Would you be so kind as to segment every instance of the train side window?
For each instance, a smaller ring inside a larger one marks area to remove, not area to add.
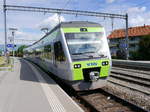
[[[63,49],[62,45],[60,41],[56,42],[55,41],[54,45],[55,59],[55,60],[60,61],[65,61],[66,59]]]
[[[44,47],[44,52],[51,52],[51,45],[48,45]]]
[[[47,59],[51,59],[52,58],[51,51],[51,45],[48,45],[44,46],[44,48],[43,57]]]

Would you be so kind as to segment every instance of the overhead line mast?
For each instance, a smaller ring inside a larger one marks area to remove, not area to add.
[[[117,14],[105,13],[95,12],[89,11],[73,10],[64,9],[48,8],[38,7],[24,6],[8,5],[5,4],[4,6],[5,10],[6,13],[6,10],[17,11],[21,11],[36,12],[50,13],[65,14],[78,15],[89,16],[102,17],[107,18],[105,17],[110,18],[115,18],[122,19],[126,21],[126,31],[124,32],[126,32],[125,36],[126,34],[126,58],[127,60],[129,56],[128,47],[128,17],[127,13],[126,15]]]
[[[64,9],[48,8],[38,7],[22,6],[10,5],[6,5],[6,10],[21,11],[26,11],[37,12],[52,13],[59,13],[68,14],[77,15],[75,14],[80,15],[89,16],[104,17],[115,18],[126,19],[126,15],[114,14],[108,13],[104,13],[94,12],[88,11],[72,10]]]

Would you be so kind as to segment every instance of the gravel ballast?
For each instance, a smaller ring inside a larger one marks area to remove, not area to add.
[[[105,90],[111,92],[113,94],[117,95],[117,96],[127,100],[128,101],[140,106],[141,107],[149,111],[150,111],[150,95],[146,95],[140,92],[135,91],[128,89],[128,88],[117,85],[110,82],[108,82],[106,86],[104,88]]]

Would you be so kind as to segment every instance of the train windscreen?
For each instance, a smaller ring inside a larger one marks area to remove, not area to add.
[[[89,32],[83,33],[84,32],[80,33],[65,33],[65,37],[68,45],[69,50],[71,55],[79,55],[91,53],[107,56],[108,47],[107,47],[108,45],[106,37],[104,37],[104,33],[102,32]]]

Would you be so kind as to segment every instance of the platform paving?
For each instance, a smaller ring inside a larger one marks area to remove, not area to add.
[[[15,65],[13,71],[0,71],[0,112],[83,112],[83,110],[65,93],[51,78],[35,66],[28,62],[22,59],[15,59],[14,61]]]

